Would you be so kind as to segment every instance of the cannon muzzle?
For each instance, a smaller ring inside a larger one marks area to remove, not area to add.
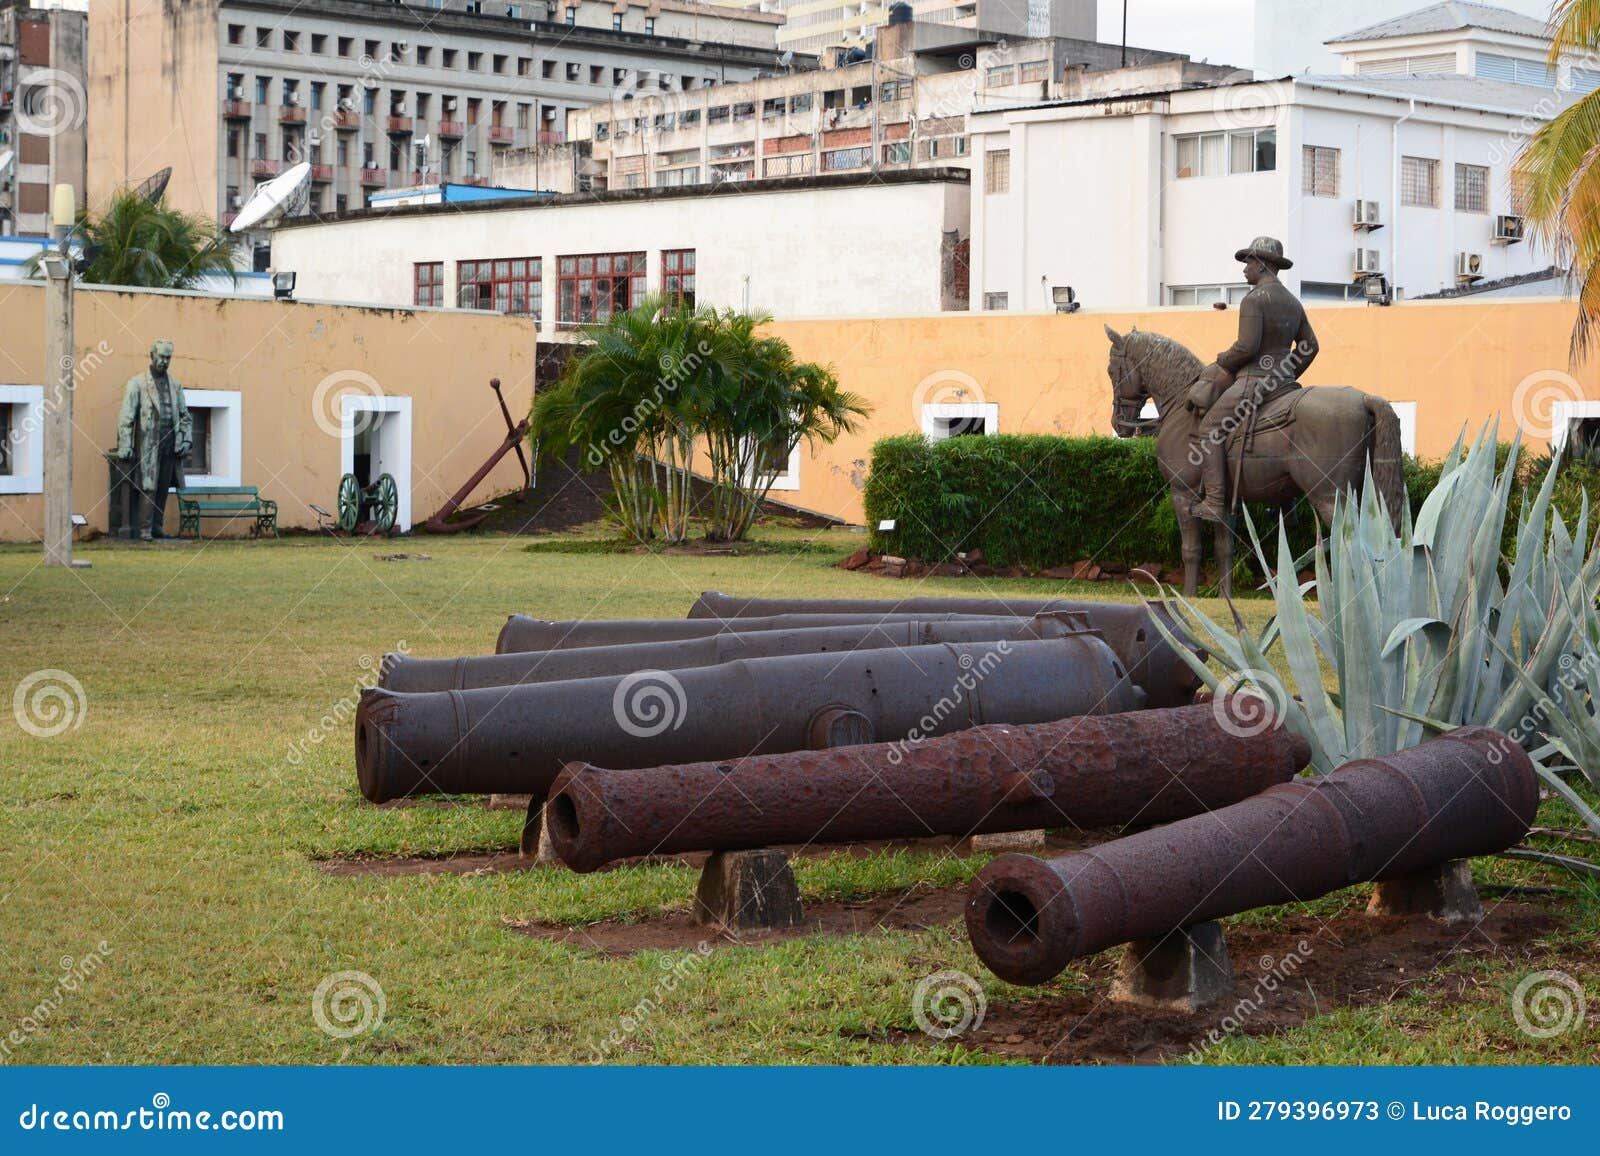
[[[741,660],[715,666],[526,685],[407,694],[381,689],[364,691],[356,713],[356,759],[361,792],[374,803],[420,793],[529,793],[541,798],[566,761],[584,759],[623,768],[723,759],[921,734],[945,734],[990,722],[1031,723],[1090,713],[1136,710],[1144,700],[1107,644],[1092,634],[1078,634],[1047,641],[963,643]]]
[[[976,834],[1065,826],[1086,827],[1163,822],[1236,802],[1295,775],[1310,757],[1306,741],[1279,725],[1242,735],[1223,728],[1211,704],[1021,725],[989,725],[943,737],[646,769],[612,770],[574,762],[555,780],[546,812],[549,835],[557,853],[572,869],[589,872],[619,858],[690,851]]]
[[[1538,806],[1537,780],[1529,758],[1511,737],[1487,728],[1463,728],[1392,756],[1349,762],[1322,779],[1279,784],[1246,801],[1051,860],[1009,853],[994,860],[975,877],[969,892],[965,923],[978,956],[997,976],[1016,984],[1047,982],[1075,959],[1127,941],[1158,938],[1181,927],[1266,905],[1310,900],[1355,883],[1401,877],[1450,860],[1500,851],[1524,838]]]

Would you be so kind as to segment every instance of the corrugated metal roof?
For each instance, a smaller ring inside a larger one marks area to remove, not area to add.
[[[1320,88],[1408,100],[1413,99],[1437,104],[1489,108],[1514,113],[1540,114],[1544,119],[1579,95],[1541,87],[1488,80],[1456,74],[1389,77],[1336,75],[1308,75],[1293,78],[1297,82]]]
[[[1542,38],[1548,37],[1549,30],[1545,22],[1510,10],[1461,0],[1448,0],[1435,5],[1335,37],[1327,43],[1357,42],[1476,28]]]

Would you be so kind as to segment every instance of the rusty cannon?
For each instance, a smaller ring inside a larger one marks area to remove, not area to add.
[[[1310,757],[1306,741],[1279,726],[1244,736],[1224,729],[1210,704],[1020,725],[990,725],[935,738],[646,769],[616,770],[571,763],[554,782],[545,812],[551,842],[562,859],[576,871],[592,871],[618,858],[705,850],[741,850],[780,845],[981,834],[1064,826],[1090,827],[1171,821],[1238,801],[1294,777]]]
[[[1084,632],[1071,616],[1042,615],[1031,619],[950,619],[932,622],[910,619],[860,625],[744,633],[727,632],[691,639],[440,659],[415,658],[399,654],[385,655],[378,686],[407,693],[513,685],[625,674],[639,670],[682,669],[710,666],[741,659],[868,650],[946,643],[1047,640]]]
[[[990,722],[1033,723],[1088,713],[1136,710],[1143,698],[1104,641],[1087,633],[1048,641],[969,643],[741,660],[716,666],[515,686],[407,694],[381,689],[363,691],[356,717],[356,765],[362,794],[375,803],[419,793],[529,793],[542,798],[565,762],[581,758],[626,768],[870,742],[920,731],[939,735]]]
[[[889,614],[865,612],[846,614],[787,614],[727,621],[708,619],[662,619],[550,621],[512,613],[501,630],[495,647],[498,654],[692,640],[727,634],[761,633],[782,630],[816,629],[846,626],[865,628],[882,623],[912,621],[929,623],[946,622],[989,621],[1017,616],[1001,611],[986,615],[958,614],[950,612]],[[1089,629],[1087,619],[1080,616],[1077,624]]]
[[[1146,690],[1151,707],[1184,705],[1191,702],[1201,683],[1197,674],[1166,642],[1152,621],[1152,615],[1160,615],[1165,626],[1178,638],[1186,637],[1186,630],[1163,608],[1134,604],[1087,602],[1059,599],[987,597],[918,597],[882,600],[741,598],[710,590],[701,594],[689,611],[689,619],[735,623],[785,614],[911,613],[919,615],[941,613],[1030,616],[1051,612],[1079,613],[1091,628],[1098,630],[1129,669],[1134,682]],[[1198,645],[1190,646],[1203,662],[1205,655]]]
[[[1009,853],[990,862],[972,881],[964,918],[978,957],[1000,978],[1019,984],[1041,984],[1056,975],[1072,960],[1120,943],[1155,939],[1205,921],[1266,905],[1310,900],[1356,883],[1402,878],[1453,860],[1503,850],[1525,837],[1538,805],[1538,787],[1531,761],[1512,738],[1487,728],[1464,728],[1391,756],[1353,761],[1320,779],[1280,784],[1247,801],[1050,860]]]

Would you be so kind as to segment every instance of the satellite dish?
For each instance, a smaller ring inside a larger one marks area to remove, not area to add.
[[[0,182],[4,181],[12,170],[15,157],[14,151],[10,149],[0,149]]]
[[[307,199],[311,165],[302,161],[279,176],[259,185],[235,217],[230,229],[234,234],[259,225],[271,225],[285,215],[291,214],[303,208]]]
[[[158,203],[163,195],[172,175],[173,169],[169,166],[160,170],[141,183],[136,190],[136,194],[152,204]]]
[[[778,61],[780,67],[788,68],[792,63],[794,56],[792,49],[784,52],[779,56]]]

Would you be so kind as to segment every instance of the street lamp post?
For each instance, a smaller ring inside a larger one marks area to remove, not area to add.
[[[73,536],[72,512],[74,364],[73,265],[68,239],[75,222],[75,194],[70,185],[57,185],[53,193],[52,218],[57,245],[41,257],[46,279],[46,395],[44,407],[44,545],[46,565],[88,567],[88,561],[75,561],[72,556]]]

